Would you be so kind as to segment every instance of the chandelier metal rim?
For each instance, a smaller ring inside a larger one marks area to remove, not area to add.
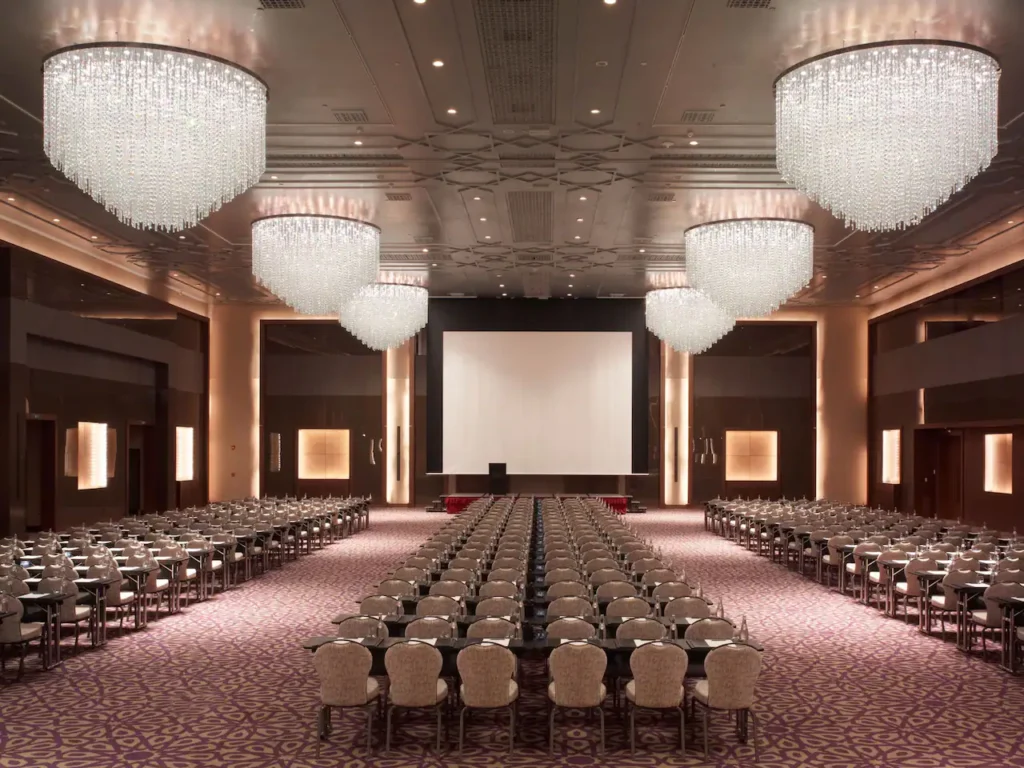
[[[995,62],[997,70],[1001,72],[1001,64],[998,58],[990,50],[975,44],[964,42],[930,38],[928,39],[903,39],[869,42],[826,51],[798,62],[786,68],[773,80],[773,91],[777,89],[778,83],[788,75],[808,65],[837,56],[854,52],[879,48],[899,47],[916,45],[927,46],[940,46],[948,48],[957,48],[980,53],[990,58]]]
[[[683,235],[690,231],[700,229],[700,228],[739,222],[759,222],[757,221],[789,223],[804,225],[810,228],[812,232],[816,231],[814,225],[800,219],[785,217],[759,216],[761,217],[743,217],[719,219],[714,220],[692,225],[683,230]]]
[[[280,214],[272,214],[258,217],[251,220],[251,225],[255,225],[259,222],[270,220],[279,220],[289,218],[316,219],[322,219],[353,222],[373,229],[380,233],[382,232],[381,228],[377,225],[359,218],[347,216],[316,213],[296,213],[291,212]]]
[[[154,43],[123,41],[95,41],[65,46],[54,50],[44,56],[41,63],[44,68],[46,62],[52,58],[64,54],[82,50],[119,48],[128,49],[148,49],[181,54],[212,61],[239,71],[259,82],[264,88],[269,99],[270,90],[266,80],[254,71],[229,59],[193,49],[177,46]]]

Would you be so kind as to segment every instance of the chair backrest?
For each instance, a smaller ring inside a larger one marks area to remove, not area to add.
[[[464,569],[475,573],[480,569],[481,565],[480,561],[474,558],[469,558],[461,556],[457,556],[448,563],[448,570],[459,570]]]
[[[681,581],[669,581],[661,583],[652,591],[652,595],[656,600],[660,601],[673,598],[688,597],[692,596],[692,590],[689,585]]]
[[[630,581],[629,577],[621,571],[609,568],[605,568],[594,572],[590,577],[590,581],[591,585],[596,587],[611,581]]]
[[[878,578],[880,583],[884,584],[888,582],[893,571],[880,565],[886,562],[902,561],[907,559],[906,553],[898,549],[889,549],[881,553],[875,562],[879,564],[878,571]]]
[[[617,569],[618,565],[617,561],[611,558],[605,557],[599,557],[590,560],[584,564],[584,569],[585,573],[590,574],[603,569]]]
[[[365,597],[360,604],[360,613],[365,615],[380,616],[400,616],[404,614],[404,609],[401,602],[393,597],[380,595]]]
[[[673,582],[678,581],[679,577],[673,570],[666,568],[655,568],[643,573],[642,582],[645,586],[652,586],[667,582]]]
[[[830,557],[833,565],[838,564],[843,553],[841,547],[848,545],[854,544],[854,537],[847,535],[835,535],[830,538],[827,543]]]
[[[424,573],[432,567],[433,563],[433,559],[423,556],[415,555],[406,559],[403,567],[417,569]]]
[[[455,637],[455,630],[452,624],[448,619],[438,616],[424,616],[409,623],[406,627],[404,636],[411,639],[450,638]]]
[[[30,591],[29,586],[22,580],[12,575],[8,574],[0,577],[0,593],[5,593],[8,595],[15,596],[26,594]]]
[[[410,582],[398,579],[387,579],[379,584],[377,590],[378,594],[394,597],[411,597],[415,595],[417,591],[416,586]]]
[[[372,656],[369,650],[358,643],[342,641],[328,643],[319,647],[314,654],[313,663],[321,683],[320,696],[323,704],[335,706],[359,706],[367,703],[367,681],[372,665]]]
[[[38,592],[45,593],[62,594],[64,597],[60,604],[60,621],[73,621],[76,617],[76,605],[79,592],[78,588],[73,580],[60,577],[43,577],[38,584]]]
[[[455,598],[466,597],[469,593],[469,587],[466,583],[458,581],[437,581],[432,584],[429,590],[429,595],[441,595]]]
[[[962,567],[961,568],[955,563],[943,578],[941,583],[945,599],[945,604],[946,608],[951,608],[955,606],[957,601],[957,594],[953,587],[977,581],[980,578],[976,570]]]
[[[1024,569],[1024,559],[1007,557],[998,562],[995,568],[996,571],[1011,570],[1020,570]]]
[[[414,582],[425,581],[427,578],[427,571],[422,567],[411,566],[407,562],[407,565],[399,568],[393,573],[391,578],[408,582]],[[423,560],[423,558],[411,558],[417,560]]]
[[[680,618],[706,618],[711,616],[710,608],[704,599],[695,597],[685,597],[674,599],[664,605],[663,615],[667,617]]]
[[[761,668],[762,654],[751,646],[738,644],[722,646],[711,651],[707,656],[704,664],[708,682],[708,705],[713,708],[733,710],[750,708],[754,700],[754,692]]]
[[[477,644],[468,646],[460,651],[456,659],[457,666],[462,683],[460,690],[462,700],[466,706],[484,708],[506,706],[510,700],[510,683],[515,672],[516,662],[514,654],[506,648],[492,644]]]
[[[509,581],[517,584],[523,577],[523,573],[521,569],[515,568],[495,568],[489,572],[487,581]]]
[[[394,644],[385,652],[385,666],[390,682],[390,694],[392,702],[398,706],[415,707],[435,706],[438,702],[437,683],[442,664],[442,657],[437,648],[425,643],[411,641]]]
[[[616,634],[616,639],[652,640],[661,640],[667,635],[667,627],[658,621],[648,618],[632,618],[619,625]]]
[[[560,707],[588,707],[599,706],[602,702],[602,683],[607,665],[607,658],[603,649],[587,643],[568,643],[555,648],[549,656],[548,664],[554,686],[554,702]]]
[[[547,637],[553,639],[568,639],[581,640],[593,638],[596,634],[596,628],[588,622],[576,617],[563,617],[549,624],[547,628]]]
[[[21,621],[24,611],[24,607],[20,599],[10,594],[0,591],[0,613],[14,613],[0,621],[0,643],[12,643],[21,641]]]
[[[626,597],[635,597],[637,593],[636,588],[628,582],[616,581],[605,583],[599,586],[595,593],[596,597],[601,598],[610,599]]]
[[[507,597],[514,598],[520,593],[517,585],[511,582],[499,580],[485,582],[479,587],[478,594],[479,598],[500,597]]]
[[[986,606],[987,618],[988,625],[1002,627],[1002,606],[992,598],[1024,598],[1024,584],[1017,583],[997,582],[986,588],[983,597]]]
[[[449,568],[441,573],[440,580],[450,580],[459,581],[467,583],[471,583],[476,580],[476,575],[474,571],[464,568]]]
[[[511,598],[505,597],[490,597],[482,600],[476,604],[475,614],[479,616],[518,617],[520,613],[520,606],[519,602]]]
[[[467,638],[484,638],[499,639],[514,638],[517,633],[517,628],[514,623],[503,618],[488,617],[474,622],[469,625],[466,634]]]
[[[683,697],[683,682],[688,666],[688,654],[678,645],[659,642],[655,642],[640,647],[633,651],[630,657],[630,667],[634,681],[634,699],[637,706],[655,709],[677,707],[681,705]]]
[[[416,616],[436,616],[453,617],[459,615],[463,612],[462,605],[455,599],[447,596],[431,595],[420,599],[417,603],[416,608]]]
[[[656,558],[649,557],[635,561],[632,565],[633,572],[639,574],[644,574],[651,570],[664,568],[662,561]]]
[[[549,603],[548,610],[548,616],[553,617],[572,616],[586,618],[594,617],[594,608],[592,603],[585,599],[580,597],[561,597],[553,600]]]
[[[562,569],[566,569],[575,571],[578,566],[578,564],[574,558],[568,557],[558,557],[545,560],[545,571],[548,572]]]
[[[735,627],[729,620],[721,618],[703,618],[688,626],[684,634],[684,640],[731,640],[735,632]]]
[[[996,571],[993,577],[993,583],[1024,583],[1024,569],[1018,570],[1005,568]]]
[[[354,639],[363,638],[377,638],[382,639],[389,636],[387,625],[382,621],[371,616],[351,616],[340,622],[337,626],[337,637],[342,638]]]
[[[560,597],[566,597],[570,596],[585,597],[589,596],[589,588],[584,584],[578,581],[565,581],[555,583],[548,587],[547,592],[547,596],[552,599]]]
[[[565,581],[581,581],[581,575],[577,570],[566,568],[559,568],[545,573],[544,584],[549,585]]]
[[[506,556],[495,558],[491,565],[492,569],[510,569],[520,573],[524,570],[525,565],[520,559]]]
[[[605,615],[609,618],[636,617],[648,617],[651,613],[651,605],[644,599],[637,597],[620,597],[608,604]]]

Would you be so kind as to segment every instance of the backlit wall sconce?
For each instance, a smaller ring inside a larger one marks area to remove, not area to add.
[[[108,449],[107,445],[108,427],[105,423],[79,422],[77,430],[77,468],[78,490],[98,489],[107,487],[108,479],[107,467]]]
[[[1013,436],[1010,432],[984,435],[984,490],[991,493],[1012,494],[1013,490],[1012,475],[1012,440]]]
[[[901,432],[898,428],[890,430],[883,430],[882,435],[882,483],[896,485],[901,484],[901,470],[900,466],[901,446]]]
[[[281,433],[270,433],[269,438],[269,472],[276,473],[281,471],[282,451]]]
[[[725,477],[726,481],[769,481],[773,482],[778,480],[778,433],[774,431],[725,431],[725,446],[726,462]]]
[[[179,482],[192,481],[194,476],[194,429],[190,427],[176,427],[175,468],[175,480]]]

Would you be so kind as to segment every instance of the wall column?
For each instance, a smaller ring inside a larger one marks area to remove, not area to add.
[[[413,418],[413,401],[415,366],[415,338],[411,338],[400,347],[387,350],[384,355],[384,406],[385,410],[384,457],[385,502],[390,505],[410,505],[414,497],[412,476],[414,464],[411,455],[411,448],[414,443],[411,433]]]
[[[691,359],[690,355],[678,352],[662,341],[661,346],[662,433],[661,506],[679,506],[687,504],[689,500],[690,422],[690,377]]]

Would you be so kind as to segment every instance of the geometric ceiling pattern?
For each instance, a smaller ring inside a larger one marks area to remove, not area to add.
[[[370,220],[382,229],[382,268],[397,278],[427,284],[433,295],[496,296],[638,296],[651,287],[685,282],[684,230],[693,224],[739,216],[781,216],[805,220],[815,226],[815,277],[792,304],[855,302],[951,260],[966,259],[988,240],[1019,224],[1024,173],[1024,47],[1015,44],[1024,30],[1024,4],[1015,0],[931,0],[927,4],[866,0],[616,0],[380,0],[177,0],[161,3],[114,0],[44,0],[5,7],[0,55],[0,202],[67,231],[105,258],[123,261],[157,280],[187,284],[218,301],[276,301],[250,278],[250,222],[258,216],[286,212],[338,213]],[[775,168],[773,79],[796,61],[848,44],[914,37],[959,40],[986,47],[1001,63],[999,153],[990,168],[921,224],[904,232],[873,234],[853,231],[782,182]],[[171,234],[139,232],[121,224],[54,170],[42,152],[41,58],[59,46],[98,40],[135,40],[187,47],[230,59],[257,72],[269,84],[267,170],[260,183],[190,230]]]

